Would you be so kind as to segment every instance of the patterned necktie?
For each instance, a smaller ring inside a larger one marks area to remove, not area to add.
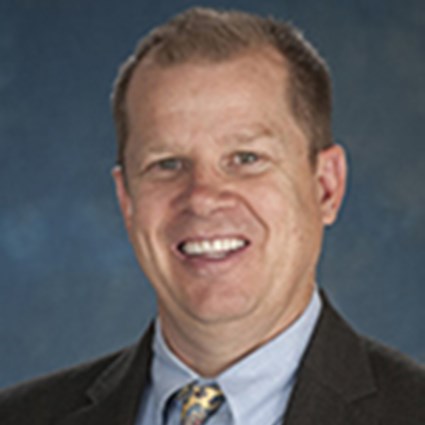
[[[218,385],[214,384],[201,386],[195,383],[191,383],[181,389],[177,395],[177,399],[181,400],[182,404],[182,408],[180,421],[180,425],[203,425],[220,407],[224,400],[224,396]]]

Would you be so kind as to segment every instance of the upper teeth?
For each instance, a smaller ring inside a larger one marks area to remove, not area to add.
[[[227,238],[223,239],[219,239],[187,242],[183,244],[182,249],[186,254],[193,255],[213,254],[220,253],[224,251],[229,251],[239,249],[245,245],[245,241],[241,239],[233,238]]]

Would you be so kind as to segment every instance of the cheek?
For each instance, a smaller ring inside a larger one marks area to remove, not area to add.
[[[161,233],[161,224],[164,219],[164,215],[166,210],[163,199],[155,194],[155,192],[143,190],[139,187],[138,190],[133,192],[134,206],[130,237],[133,245],[141,262],[145,267],[146,262],[151,261],[158,246],[158,238]]]
[[[134,190],[135,208],[135,218],[137,222],[136,224],[139,229],[148,232],[155,230],[162,221],[169,210],[169,196],[166,191],[162,190],[154,185],[146,184],[141,184]]]
[[[272,241],[270,249],[274,250],[273,256],[287,250],[288,248],[298,244],[305,244],[311,234],[317,226],[317,207],[314,195],[309,185],[299,185],[287,178],[281,178],[274,181],[268,181],[265,185],[260,185],[256,188],[252,187],[247,190],[247,199],[258,219],[262,224],[266,232],[268,240]]]
[[[263,184],[257,185],[252,185],[246,188],[246,194],[245,198],[251,207],[251,209],[267,231],[278,231],[283,229],[289,223],[292,212],[294,200],[294,194],[278,181],[269,181]]]

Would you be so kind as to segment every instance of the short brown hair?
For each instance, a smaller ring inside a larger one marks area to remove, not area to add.
[[[310,159],[314,165],[317,152],[332,145],[331,117],[332,99],[330,76],[325,62],[318,53],[303,37],[299,30],[288,23],[238,11],[221,11],[209,8],[192,8],[176,16],[161,26],[154,29],[140,41],[133,54],[121,67],[114,85],[112,96],[113,112],[116,126],[118,147],[117,164],[123,166],[126,141],[128,136],[128,121],[125,102],[128,86],[136,66],[147,56],[160,66],[166,67],[191,61],[197,59],[219,62],[228,59],[245,50],[270,46],[279,51],[288,65],[290,78],[289,93],[293,113],[309,139],[310,145]]]

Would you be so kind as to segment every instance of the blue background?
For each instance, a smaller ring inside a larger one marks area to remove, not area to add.
[[[4,386],[109,352],[137,338],[155,311],[153,293],[133,258],[115,200],[110,171],[115,155],[114,131],[107,98],[118,66],[130,52],[139,37],[171,15],[196,3],[189,1],[172,1],[0,0],[0,386]],[[335,96],[334,134],[348,149],[351,172],[347,199],[338,225],[328,232],[318,280],[357,329],[394,346],[424,363],[425,359],[425,188],[425,2],[421,0],[328,0],[235,1],[199,1],[195,4],[238,8],[291,20],[303,29],[330,64],[334,76]]]

